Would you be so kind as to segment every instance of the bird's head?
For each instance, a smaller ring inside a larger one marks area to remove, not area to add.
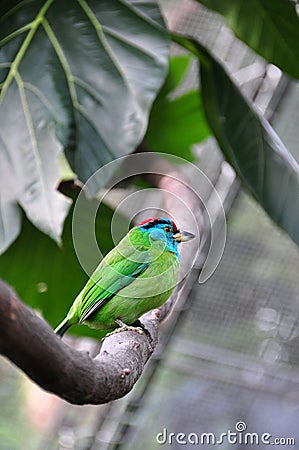
[[[150,239],[153,241],[160,241],[164,242],[167,250],[174,253],[178,255],[178,243],[188,241],[195,237],[195,235],[189,232],[180,230],[176,226],[175,222],[168,218],[149,218],[135,226],[144,232],[149,233]]]

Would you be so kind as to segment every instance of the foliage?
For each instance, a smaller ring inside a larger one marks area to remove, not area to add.
[[[202,97],[206,118],[212,130],[225,157],[234,168],[243,182],[249,189],[255,198],[274,220],[278,224],[285,229],[295,242],[299,245],[299,198],[298,194],[299,182],[299,165],[285,147],[270,125],[244,97],[219,62],[202,46],[194,41],[176,36],[176,41],[192,51],[202,62],[200,66],[200,72],[202,87]]]
[[[277,66],[283,71],[296,78],[299,78],[299,67],[298,63],[299,55],[299,50],[298,43],[299,37],[298,16],[296,12],[295,5],[289,1],[281,0],[206,0],[198,0],[203,4],[209,8],[218,12],[223,15],[228,25],[236,35],[239,38],[269,62]]]
[[[174,95],[175,91],[179,88],[190,65],[192,58],[188,55],[181,55],[170,59],[168,76],[152,107],[147,132],[145,136],[145,141],[151,150],[160,152],[169,153],[179,156],[183,156],[186,160],[193,161],[192,144],[199,143],[211,135],[207,124],[205,118],[199,89]]]
[[[20,212],[17,203],[23,208],[27,216],[36,226],[59,241],[69,202],[56,192],[56,187],[59,181],[57,158],[63,147],[73,170],[84,183],[98,168],[118,157],[131,153],[141,140],[146,130],[148,114],[152,103],[167,73],[169,41],[158,6],[149,0],[141,3],[127,0],[90,1],[80,0],[38,0],[26,2],[15,0],[0,3],[0,144],[1,148],[0,187],[5,197],[1,202],[0,219],[0,253],[14,240],[20,229]],[[97,178],[98,184],[89,186],[93,194],[101,187]],[[17,190],[14,182],[18,178]]]

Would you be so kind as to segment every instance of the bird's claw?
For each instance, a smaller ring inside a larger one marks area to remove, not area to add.
[[[123,325],[111,332],[107,333],[102,340],[106,339],[108,337],[121,332],[126,331],[131,331],[135,332],[139,334],[143,334],[144,332],[144,330],[140,327],[131,326],[127,325]]]

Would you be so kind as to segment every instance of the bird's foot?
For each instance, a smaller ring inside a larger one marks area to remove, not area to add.
[[[105,338],[112,335],[125,331],[133,331],[138,333],[139,334],[143,334],[143,331],[141,327],[130,326],[128,325],[124,325],[120,327],[105,335]]]
[[[143,323],[139,320],[139,319],[135,321],[132,325],[132,326],[137,327],[143,330],[143,331],[147,336],[150,340],[151,341],[152,341],[152,337],[150,333]]]
[[[118,319],[115,321],[118,326],[118,328],[117,328],[111,332],[106,334],[102,340],[112,335],[125,331],[133,331],[138,333],[139,334],[143,334],[144,330],[145,331],[141,326],[127,325]]]

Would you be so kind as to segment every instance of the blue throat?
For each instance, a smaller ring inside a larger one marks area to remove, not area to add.
[[[179,258],[178,247],[178,243],[173,237],[174,232],[168,233],[164,232],[165,223],[160,223],[162,224],[156,224],[152,226],[149,226],[149,224],[142,225],[138,227],[138,228],[144,232],[149,233],[150,237],[150,240],[163,242],[166,250],[174,254]],[[165,219],[165,221],[167,220],[169,219]],[[169,223],[171,224],[170,220]]]

